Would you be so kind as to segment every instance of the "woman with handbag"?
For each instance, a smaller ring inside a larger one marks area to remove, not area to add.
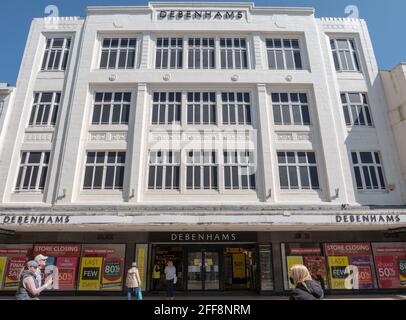
[[[167,263],[167,265],[164,270],[165,276],[166,276],[167,286],[167,299],[169,299],[173,300],[174,298],[173,292],[174,286],[174,285],[176,282],[176,269],[173,264],[173,262],[169,260]]]
[[[132,266],[128,271],[126,281],[126,285],[128,289],[127,296],[128,296],[128,300],[130,300],[133,292],[137,300],[141,300],[142,299],[141,286],[141,281],[139,273],[136,262],[132,262]]]

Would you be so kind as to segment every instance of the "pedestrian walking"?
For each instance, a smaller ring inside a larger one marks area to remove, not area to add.
[[[41,287],[42,284],[42,270],[44,270],[45,269],[46,261],[48,258],[48,257],[41,254],[38,254],[34,259],[35,262],[37,262],[38,266],[36,273],[36,277],[38,282]]]
[[[131,300],[132,293],[134,293],[135,297],[138,301],[142,299],[141,288],[141,281],[138,269],[137,264],[136,262],[133,262],[131,268],[127,271],[126,285],[128,289],[127,296],[128,296],[128,300]]]
[[[39,300],[39,296],[42,291],[52,284],[53,281],[51,277],[47,280],[43,286],[40,286],[36,276],[36,271],[38,270],[39,266],[37,262],[33,260],[28,261],[25,268],[20,275],[19,280],[19,285],[16,294],[16,300]]]
[[[173,295],[174,288],[174,284],[176,281],[176,268],[171,260],[170,259],[167,263],[167,265],[164,270],[165,276],[166,276],[167,288],[167,299],[169,299],[173,300],[174,298],[174,293]]]
[[[160,267],[158,263],[156,263],[153,268],[152,276],[153,286],[153,291],[156,291],[158,288],[161,276],[161,271]]]
[[[290,296],[290,300],[316,300],[324,298],[324,293],[319,282],[313,280],[306,266],[302,265],[295,265],[289,270],[291,271],[290,282],[296,287],[292,291]]]

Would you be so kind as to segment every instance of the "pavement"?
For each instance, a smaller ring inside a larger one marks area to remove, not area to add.
[[[200,300],[198,301],[207,300],[288,300],[289,296],[273,296],[251,295],[220,295],[206,295],[202,296],[198,295],[175,295],[175,300],[181,301],[188,300]],[[329,295],[324,298],[324,300],[406,300],[406,295]],[[127,300],[127,296],[55,296],[43,295],[40,300]],[[167,301],[164,295],[144,296],[144,300],[158,300]],[[0,296],[0,300],[15,300],[14,296]]]

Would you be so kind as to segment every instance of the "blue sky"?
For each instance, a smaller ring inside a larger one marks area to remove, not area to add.
[[[405,17],[406,7],[406,0],[283,0],[260,0],[254,1],[257,6],[308,6],[316,8],[316,17],[328,16],[333,17],[346,17],[345,8],[350,5],[356,5],[359,10],[359,17],[367,20],[379,67],[383,69],[390,69],[400,62],[406,60],[406,21]],[[58,5],[60,16],[84,16],[86,6],[93,5],[145,5],[148,1],[132,0],[2,0],[0,6],[0,33],[1,37],[0,64],[0,81],[15,85],[31,21],[35,17],[45,17],[45,7],[49,5]]]

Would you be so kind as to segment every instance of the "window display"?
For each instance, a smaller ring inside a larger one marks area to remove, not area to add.
[[[78,291],[97,291],[101,290],[106,291],[121,291],[123,287],[124,261],[125,253],[125,244],[119,244],[111,245],[107,244],[87,244],[82,246],[82,253],[79,278]]]
[[[12,244],[7,245],[0,245],[0,290],[11,290],[13,291],[17,289],[19,281],[19,276],[25,265],[31,253],[32,245],[18,244],[19,245]]]
[[[379,286],[381,288],[406,288],[406,243],[374,243],[372,244],[374,255],[375,265]]]
[[[372,266],[372,251],[369,243],[325,243],[325,251],[328,261],[330,285],[330,289],[367,289],[376,288],[374,272]]]
[[[318,243],[290,243],[286,244],[282,244],[282,252],[286,258],[286,262],[284,258],[284,265],[286,265],[285,274],[285,289],[292,289],[293,285],[289,281],[290,271],[291,267],[297,264],[305,265],[308,269],[313,279],[319,282],[324,290],[327,286],[327,275],[325,263],[325,258],[324,258],[321,245]]]

